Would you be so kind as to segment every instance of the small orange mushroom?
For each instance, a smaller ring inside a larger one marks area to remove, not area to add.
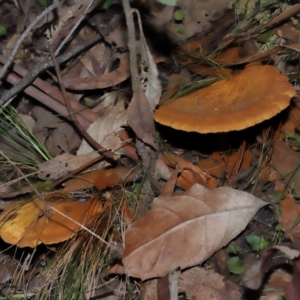
[[[84,202],[79,202],[72,199],[67,199],[55,200],[47,199],[47,204],[51,207],[47,212],[45,208],[45,202],[39,199],[32,199],[34,200],[18,202],[7,207],[5,211],[0,214],[0,236],[5,242],[16,245],[19,247],[31,247],[33,248],[42,243],[47,244],[55,244],[69,239],[75,235],[81,228],[76,222],[82,225],[86,225],[94,215],[102,211],[102,206],[100,200],[94,199]],[[52,209],[52,207],[63,214],[61,214]]]
[[[266,120],[271,118],[289,106],[291,98],[295,96],[296,92],[292,85],[288,81],[288,77],[278,72],[278,69],[272,66],[250,65],[240,73],[232,76],[232,78],[223,80],[184,96],[158,108],[154,114],[154,119],[159,123],[180,130],[189,132],[208,133],[226,132],[245,129]]]

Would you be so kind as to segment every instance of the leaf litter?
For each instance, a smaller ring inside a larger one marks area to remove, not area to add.
[[[19,115],[27,115],[35,139],[21,145],[19,132],[7,140],[6,126],[0,137],[1,172],[0,177],[0,204],[1,268],[0,293],[8,299],[12,297],[40,299],[223,299],[277,299],[282,296],[299,300],[298,217],[299,122],[298,75],[299,38],[297,34],[299,5],[282,1],[256,5],[254,1],[239,2],[221,1],[217,7],[213,1],[177,1],[176,6],[160,1],[137,1],[133,3],[124,0],[97,4],[92,1],[53,2],[47,9],[41,1],[24,2],[6,1],[0,15],[6,32],[0,38],[0,71],[10,67],[2,80],[0,103],[13,105]],[[231,273],[227,266],[230,259],[237,259],[246,271],[244,277]],[[24,153],[36,153],[37,149],[47,151],[52,157],[39,157],[31,166],[24,159]],[[259,237],[271,246],[252,249],[246,242],[249,236]],[[26,27],[29,33],[17,47],[18,35]],[[35,21],[39,14],[55,8],[39,21]],[[62,78],[66,94],[58,86],[58,78]],[[60,65],[61,71],[54,73],[55,59]],[[278,252],[283,255],[283,260],[275,261]],[[56,56],[51,59],[48,55],[49,48]],[[259,293],[250,291],[259,287],[264,289]],[[279,267],[283,264],[289,269],[287,273]],[[234,243],[234,254],[227,246]],[[267,282],[265,274],[272,273]],[[7,66],[12,58],[14,65]],[[16,118],[12,124],[18,126]]]

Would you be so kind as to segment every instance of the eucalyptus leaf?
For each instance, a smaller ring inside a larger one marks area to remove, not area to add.
[[[157,0],[157,2],[158,2],[165,5],[171,6],[175,6],[177,4],[177,0]]]
[[[236,275],[240,275],[240,274],[244,273],[245,269],[242,265],[242,263],[239,257],[235,256],[236,257],[231,257],[227,262],[227,266],[230,272]]]
[[[0,26],[0,36],[2,36],[6,34],[7,32],[7,30],[5,26],[1,25]]]

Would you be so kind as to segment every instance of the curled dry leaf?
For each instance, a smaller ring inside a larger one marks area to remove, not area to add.
[[[161,162],[160,161],[161,165],[163,162],[168,166],[172,168],[176,168],[176,166],[177,166],[180,172],[180,174],[176,182],[180,185],[179,186],[186,190],[187,189],[191,187],[194,183],[198,183],[208,187],[209,175],[202,170],[202,169],[188,161],[184,159],[168,153],[164,152],[165,153],[160,153],[158,157]],[[169,176],[164,179],[169,179],[170,174]]]
[[[274,150],[272,156],[272,166],[276,169],[289,185],[296,192],[299,197],[300,194],[300,181],[299,170],[298,166],[300,159],[300,154],[292,149],[284,142],[280,140],[276,140],[273,145]]]
[[[111,169],[99,170],[95,170],[84,173],[76,176],[76,177],[69,180],[65,182],[64,187],[61,191],[66,193],[83,189],[90,189],[94,187],[100,190],[104,189],[108,187],[113,187],[121,183],[127,183],[132,181],[139,176],[138,175],[136,170],[131,170],[125,167],[118,167]]]
[[[65,87],[75,90],[86,90],[99,89],[108,87],[116,85],[124,81],[129,77],[130,73],[129,70],[128,55],[129,54],[125,53],[121,55],[120,60],[121,60],[119,68],[109,73],[92,77],[79,78],[75,78],[67,79],[63,80]]]
[[[250,194],[227,187],[210,190],[196,183],[188,191],[178,194],[161,196],[154,199],[151,210],[143,217],[131,225],[125,233],[125,246],[123,262],[126,273],[130,276],[137,277],[143,280],[155,277],[162,277],[179,267],[182,269],[199,264],[207,259],[216,251],[228,243],[241,232],[259,209],[266,203]]]
[[[115,133],[120,130],[122,126],[127,125],[127,111],[117,112],[112,111],[112,112],[102,118],[100,118],[90,125],[87,131],[89,135],[106,149],[118,153],[118,149],[122,148],[122,142],[120,138]],[[77,152],[77,155],[87,154],[93,150],[89,144],[84,140],[83,140],[80,147]]]
[[[181,273],[179,279],[178,290],[185,293],[188,299],[206,300],[211,299],[226,300],[230,299],[235,300],[241,299],[241,293],[242,295],[241,287],[237,284],[225,278],[221,275],[212,270],[207,270],[203,268],[199,267],[195,267],[185,271]]]
[[[61,242],[71,238],[82,228],[78,225],[73,222],[75,221],[83,225],[88,224],[93,216],[101,212],[102,208],[101,202],[95,198],[85,202],[79,202],[72,199],[47,199],[46,202],[50,207],[49,211],[45,206],[45,202],[39,199],[32,199],[34,200],[19,202],[11,205],[5,209],[0,216],[0,236],[5,242],[16,245],[19,247],[31,247],[33,248],[42,243],[47,244],[52,244]],[[50,208],[52,207],[68,217],[68,218]]]
[[[99,154],[96,150],[83,155],[77,155],[77,156],[67,153],[62,154],[55,157],[43,163],[39,164],[39,169],[38,178],[45,180],[55,180],[60,178],[70,172],[85,165],[95,158],[99,156]],[[105,162],[101,162],[102,169],[109,164]]]
[[[300,253],[299,251],[285,246],[275,246],[265,250],[263,254],[262,259],[256,262],[247,269],[243,277],[243,284],[248,288],[256,290],[260,288],[262,284],[267,271],[274,269],[274,267],[282,265],[285,261],[282,261],[282,256],[277,255],[279,250],[282,254],[283,252],[284,257],[290,260],[294,260],[295,258],[299,257]]]
[[[163,7],[159,1],[145,1],[146,5],[148,5],[152,16],[149,20],[149,23],[157,29],[157,32],[164,32],[172,42],[179,43],[183,42],[187,39],[201,32],[205,32],[211,29],[213,21],[220,19],[225,13],[229,6],[230,0],[219,0],[216,6],[214,1],[206,1],[192,0],[188,1],[184,0],[178,0],[176,3],[176,7],[165,5]],[[180,9],[184,13],[184,18],[179,22],[176,21],[174,17],[174,13]]]
[[[294,248],[300,250],[300,227],[299,220],[300,210],[300,206],[291,196],[287,196],[286,198],[281,201],[280,202],[280,206],[281,214],[278,220],[278,221],[281,226],[283,231],[285,231],[287,235],[291,240],[293,244]]]

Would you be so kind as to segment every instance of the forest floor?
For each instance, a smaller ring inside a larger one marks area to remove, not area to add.
[[[148,300],[203,299],[300,300],[300,204],[300,98],[298,94],[300,78],[300,4],[294,1],[232,1],[174,0],[129,1],[57,0],[0,1],[0,222],[0,299],[137,299]]]

